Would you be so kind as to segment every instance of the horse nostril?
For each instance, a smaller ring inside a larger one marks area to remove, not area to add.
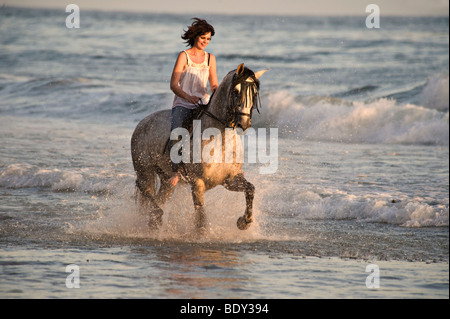
[[[251,127],[251,125],[252,127],[251,122],[247,122],[243,123],[239,122],[240,123],[237,123],[236,127],[242,129],[244,131]]]

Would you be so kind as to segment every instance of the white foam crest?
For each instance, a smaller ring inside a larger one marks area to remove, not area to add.
[[[263,195],[266,209],[268,214],[276,214],[304,219],[317,220],[343,220],[347,219],[365,222],[375,222],[391,224],[406,227],[440,227],[449,225],[449,208],[445,203],[435,204],[429,204],[418,198],[395,198],[388,194],[353,195],[337,189],[330,190],[322,188],[297,190],[278,189],[272,185],[268,190],[267,185],[259,190]]]
[[[60,191],[100,192],[108,192],[118,190],[123,183],[132,184],[133,175],[124,174],[115,174],[111,177],[111,172],[97,171],[95,173],[88,169],[75,169],[71,170],[67,169],[62,170],[57,168],[41,168],[33,165],[22,163],[17,163],[0,168],[0,187],[11,188],[49,188],[53,191]]]
[[[282,136],[305,140],[318,141],[355,143],[406,144],[449,145],[449,114],[413,104],[398,104],[395,100],[383,98],[369,103],[359,102],[350,102],[334,98],[305,99],[301,101],[285,90],[271,93],[263,99],[263,109],[260,116],[255,116],[255,125],[261,127],[279,127]]]
[[[429,78],[423,90],[419,96],[419,103],[424,106],[428,108],[435,109],[441,111],[449,111],[449,74],[435,74]]]

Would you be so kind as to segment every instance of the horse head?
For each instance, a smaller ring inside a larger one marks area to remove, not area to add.
[[[259,71],[255,73],[246,67],[242,63],[237,68],[232,77],[231,91],[229,95],[228,112],[230,125],[234,128],[240,128],[244,130],[251,127],[251,120],[254,107],[259,112],[260,103],[259,90],[259,82],[258,78],[268,70]]]

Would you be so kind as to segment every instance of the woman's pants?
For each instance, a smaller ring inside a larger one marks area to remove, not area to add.
[[[172,110],[171,133],[175,129],[180,127],[184,128],[189,131],[192,125],[193,117],[194,113],[194,109],[189,109],[182,106],[175,106]],[[172,172],[178,172],[179,163],[172,162]],[[176,140],[169,140],[169,151],[177,143],[180,139]]]

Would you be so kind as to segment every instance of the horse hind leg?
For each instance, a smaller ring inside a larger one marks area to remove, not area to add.
[[[138,193],[137,195],[138,207],[139,212],[143,214],[148,214],[149,218],[148,224],[150,229],[158,229],[162,225],[162,221],[163,211],[159,206],[156,201],[154,196],[156,188],[156,174],[151,174],[145,178],[138,174],[136,181],[136,186]]]
[[[246,204],[246,209],[244,215],[238,218],[237,223],[237,227],[241,230],[245,230],[249,228],[251,224],[254,220],[253,215],[253,202],[255,189],[254,185],[246,180],[243,174],[238,174],[233,178],[225,182],[223,186],[227,189],[231,191],[245,192]]]
[[[160,186],[158,192],[154,195],[155,200],[158,205],[162,205],[165,204],[168,199],[172,196],[174,191],[174,187],[169,180],[169,177],[168,177],[163,174],[159,174],[160,180]]]

